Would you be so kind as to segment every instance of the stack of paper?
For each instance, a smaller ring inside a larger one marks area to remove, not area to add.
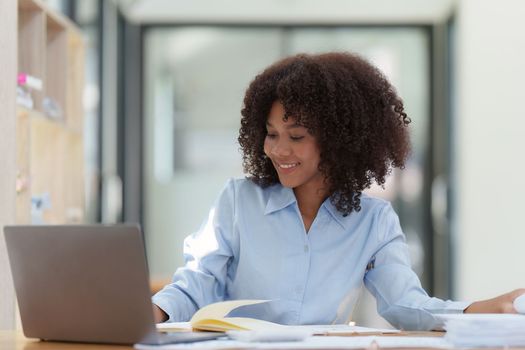
[[[525,346],[525,315],[507,314],[457,314],[453,315],[439,315],[444,322],[444,327],[447,332],[444,339],[458,347],[496,347],[519,346]]]

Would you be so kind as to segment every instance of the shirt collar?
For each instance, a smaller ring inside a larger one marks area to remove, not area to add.
[[[333,218],[342,228],[346,230],[348,228],[347,225],[348,223],[345,216],[339,211],[337,209],[332,203],[331,201],[331,197],[328,197],[323,203],[321,207],[324,207],[330,214]]]
[[[285,187],[279,184],[278,184],[271,187],[271,191],[265,210],[264,214],[267,215],[285,208],[292,204],[296,202],[296,198],[293,189]],[[324,207],[330,214],[333,218],[343,229],[347,229],[347,221],[341,212],[339,212],[335,206],[331,202],[330,197],[325,200],[321,206],[321,208]]]
[[[282,209],[296,202],[295,193],[294,195],[293,189],[285,187],[279,184],[278,184],[271,187],[271,191],[265,210],[264,214],[267,215]]]

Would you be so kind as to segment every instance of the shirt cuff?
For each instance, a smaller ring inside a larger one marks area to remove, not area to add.
[[[472,302],[456,301],[447,301],[447,304],[444,309],[443,309],[438,312],[433,312],[436,322],[433,327],[433,330],[444,330],[444,325],[447,314],[459,314],[463,313],[466,308],[472,304]],[[439,314],[442,314],[441,318]]]
[[[163,322],[174,322],[172,319],[172,315],[170,311],[170,306],[168,301],[161,297],[156,295],[155,294],[152,298],[152,302],[165,312],[168,316],[168,319]]]
[[[195,305],[179,290],[175,288],[168,288],[166,287],[152,297],[152,302],[161,308],[169,317],[165,322],[185,322],[190,320],[193,315],[197,310]]]
[[[440,313],[463,313],[466,308],[470,306],[473,302],[457,301],[448,301],[446,306],[444,310],[440,311]]]

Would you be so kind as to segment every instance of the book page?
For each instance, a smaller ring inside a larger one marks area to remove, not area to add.
[[[288,326],[278,324],[267,321],[252,318],[236,317],[226,317],[221,319],[202,319],[193,325],[195,329],[224,332],[229,330],[264,331],[269,331],[277,329],[287,329]]]
[[[253,305],[263,303],[270,301],[271,300],[235,300],[231,301],[227,301],[210,304],[198,310],[193,316],[190,321],[192,325],[193,325],[204,319],[222,319],[229,313],[233,310],[237,308],[242,306]]]
[[[267,321],[244,317],[224,317],[233,310],[239,307],[263,303],[270,301],[268,300],[236,300],[234,301],[228,301],[211,304],[197,311],[191,320],[191,324],[194,329],[212,331],[224,332],[230,330],[270,330],[280,328],[285,326]]]

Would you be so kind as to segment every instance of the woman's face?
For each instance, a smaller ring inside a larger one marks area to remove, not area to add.
[[[320,152],[315,137],[310,134],[306,128],[297,124],[294,118],[290,117],[286,122],[283,119],[285,113],[283,105],[277,101],[273,103],[267,121],[267,134],[264,144],[264,152],[270,159],[277,172],[280,182],[283,186],[298,189],[305,187],[312,187],[317,190],[323,186],[323,175],[318,169],[320,158]]]

